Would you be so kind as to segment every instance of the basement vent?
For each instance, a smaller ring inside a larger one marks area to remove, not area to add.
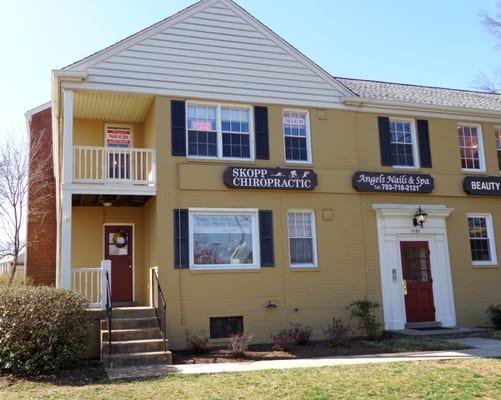
[[[231,317],[210,317],[210,338],[212,339],[227,338],[234,334],[238,332],[243,332],[243,316],[233,316]]]

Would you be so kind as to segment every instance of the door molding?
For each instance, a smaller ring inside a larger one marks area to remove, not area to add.
[[[377,217],[377,226],[384,324],[386,330],[399,330],[405,328],[406,318],[404,293],[402,285],[403,277],[400,252],[400,241],[427,241],[429,245],[433,293],[436,311],[435,320],[445,327],[452,327],[456,325],[456,318],[448,244],[446,224],[446,219],[454,210],[443,205],[429,204],[372,204]],[[428,219],[423,228],[414,228],[412,220],[415,213],[420,205],[428,214]]]
[[[126,222],[128,223],[104,223],[103,226],[102,255],[102,259],[104,260],[106,256],[106,248],[105,250],[106,242],[106,226],[130,226],[132,230],[132,235],[133,239],[132,248],[133,253],[132,262],[132,302],[136,302],[136,291],[135,287],[136,279],[135,266],[136,252],[135,245],[136,241],[135,232],[135,223]]]

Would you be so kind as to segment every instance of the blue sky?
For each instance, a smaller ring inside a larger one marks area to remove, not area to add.
[[[496,49],[494,40],[480,23],[480,11],[495,12],[496,0],[459,1],[455,0],[360,0],[356,1],[340,0],[236,0],[240,5],[333,75],[468,89],[474,88],[479,75],[501,67],[501,49]],[[0,65],[0,134],[7,132],[25,134],[24,112],[50,99],[50,72],[99,50],[193,3],[189,0],[7,0],[2,3],[2,19],[0,26],[2,61]]]

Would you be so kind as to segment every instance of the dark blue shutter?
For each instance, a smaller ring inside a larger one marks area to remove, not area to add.
[[[432,166],[431,149],[430,144],[429,131],[428,120],[417,120],[417,124],[418,138],[420,158],[420,163],[421,167],[426,168],[431,168]]]
[[[379,138],[380,146],[381,164],[384,166],[393,166],[392,153],[391,138],[389,118],[387,117],[378,117]]]
[[[184,101],[172,100],[171,103],[171,138],[172,156],[186,156],[186,108]]]
[[[271,210],[259,210],[259,220],[260,242],[260,249],[261,267],[274,267],[275,264],[274,253],[273,226],[273,216]]]
[[[188,211],[187,209],[174,209],[174,225],[173,229],[174,247],[174,266],[176,269],[185,268],[189,268],[189,234]]]
[[[255,106],[254,109],[255,134],[256,154],[256,159],[262,159],[267,160],[270,158],[269,149],[269,139],[268,116],[268,111],[267,107],[259,106]]]

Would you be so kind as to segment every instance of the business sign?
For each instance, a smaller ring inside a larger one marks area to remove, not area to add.
[[[224,173],[224,182],[227,187],[238,189],[263,189],[286,190],[295,190],[312,191],[317,185],[317,175],[312,169],[289,169],[277,168],[235,167],[228,167]]]
[[[129,148],[131,147],[132,133],[132,129],[129,127],[112,126],[110,125],[105,128],[106,147]]]
[[[501,177],[491,176],[484,177],[480,176],[469,176],[464,179],[463,183],[464,191],[469,194],[474,195],[494,195],[501,196]]]
[[[434,187],[434,181],[430,174],[389,173],[357,171],[353,177],[353,186],[357,191],[364,192],[377,192],[400,193],[429,193],[433,191]]]

